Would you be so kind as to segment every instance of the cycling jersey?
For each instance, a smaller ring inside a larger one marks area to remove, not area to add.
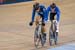
[[[38,11],[37,13],[36,11],[33,7],[32,14],[32,22],[34,22],[35,15],[37,16],[41,16],[44,21],[47,21],[48,20],[47,11],[44,5],[39,5],[40,9],[39,13]],[[36,14],[37,14],[38,15],[36,15]]]
[[[50,13],[53,13],[57,15],[56,18],[56,19],[59,23],[60,17],[60,12],[59,7],[56,6],[53,10],[50,6],[47,8],[47,17],[50,11]],[[51,18],[52,18],[51,14],[50,17]],[[54,18],[54,17],[53,16],[53,18]]]

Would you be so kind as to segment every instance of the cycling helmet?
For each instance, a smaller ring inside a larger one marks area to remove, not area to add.
[[[39,7],[39,3],[36,2],[33,6],[33,7],[36,11]]]
[[[49,6],[53,9],[57,6],[55,5],[57,4],[53,3]]]

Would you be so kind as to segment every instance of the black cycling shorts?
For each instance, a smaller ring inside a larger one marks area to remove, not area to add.
[[[55,17],[56,13],[50,13],[50,19],[51,21],[54,20],[54,15]]]
[[[42,22],[44,22],[44,16],[40,14],[41,19],[42,17]]]

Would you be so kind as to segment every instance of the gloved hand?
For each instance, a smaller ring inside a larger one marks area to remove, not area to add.
[[[33,22],[30,22],[29,25],[32,26],[33,24]]]
[[[46,23],[42,22],[42,25],[45,26],[45,24]]]

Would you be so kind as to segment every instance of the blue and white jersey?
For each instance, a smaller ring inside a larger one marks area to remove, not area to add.
[[[47,9],[47,17],[50,11],[51,14],[54,10],[54,14],[55,12],[57,16],[56,15],[56,19],[59,23],[60,19],[60,11],[59,7],[56,6],[52,12],[52,8],[49,6]]]
[[[40,9],[39,13],[38,11],[37,13],[36,11],[33,7],[32,14],[32,22],[34,22],[35,15],[36,16],[42,16],[44,21],[47,21],[48,20],[47,11],[44,5],[39,5]]]

